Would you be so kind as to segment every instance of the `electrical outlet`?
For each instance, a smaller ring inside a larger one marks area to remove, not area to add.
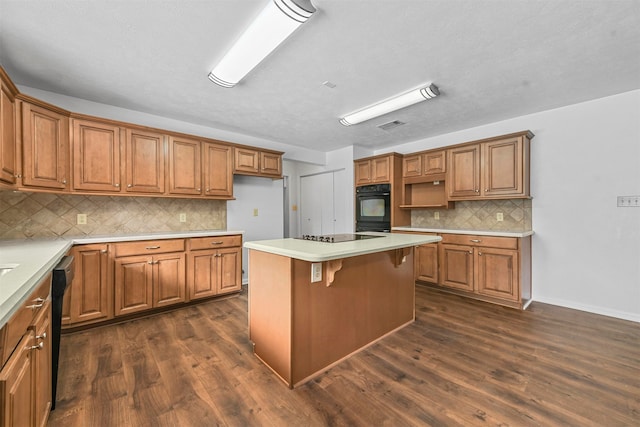
[[[434,218],[435,220],[439,220],[440,219],[440,215],[439,212],[434,212]]]
[[[258,208],[254,208],[253,211],[253,216],[258,216]]]
[[[83,225],[87,224],[87,214],[77,214],[77,224],[79,225]]]
[[[179,222],[184,223],[186,223],[187,220],[186,213],[180,213],[179,216]]]
[[[503,213],[502,212],[498,212],[496,215],[496,219],[498,222],[502,222],[504,219]]]
[[[617,206],[620,207],[640,207],[640,196],[618,196],[617,199]]]
[[[311,281],[312,283],[321,281],[322,279],[322,263],[312,263],[311,266]]]

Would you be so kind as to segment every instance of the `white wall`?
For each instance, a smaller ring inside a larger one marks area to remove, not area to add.
[[[283,238],[283,180],[272,180],[268,178],[234,175],[234,200],[227,202],[227,230],[244,230],[243,241],[250,241]],[[247,283],[248,250],[243,248],[243,283]],[[254,217],[254,209],[258,209],[258,215]]]
[[[531,142],[531,193],[533,197],[533,300],[636,321],[640,321],[640,208],[617,208],[615,199],[619,195],[640,195],[640,90],[520,117],[462,131],[388,148],[378,153],[393,151],[407,153],[529,129],[536,135]]]

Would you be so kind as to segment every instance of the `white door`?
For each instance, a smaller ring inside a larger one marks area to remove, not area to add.
[[[334,193],[334,179],[333,172],[329,172],[315,175],[302,176],[300,180],[300,211],[301,225],[300,229],[302,235],[314,235],[335,234]]]

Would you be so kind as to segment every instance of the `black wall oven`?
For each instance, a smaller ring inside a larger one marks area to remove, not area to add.
[[[391,207],[390,196],[391,189],[390,184],[376,184],[372,185],[360,186],[356,188],[356,232],[361,231],[378,231],[389,232],[391,228],[390,225]]]

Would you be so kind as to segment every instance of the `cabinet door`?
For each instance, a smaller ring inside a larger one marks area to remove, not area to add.
[[[277,154],[264,152],[260,152],[260,162],[261,174],[277,176],[280,177],[282,174],[281,155]]]
[[[423,155],[424,161],[424,169],[423,174],[428,175],[444,173],[446,172],[446,151],[443,150],[441,151],[426,153]]]
[[[412,155],[403,157],[403,177],[409,177],[420,176],[422,173],[422,155]]]
[[[192,252],[189,256],[188,277],[189,300],[210,297],[216,295],[218,279],[217,276],[217,251],[213,250],[200,250]]]
[[[219,294],[241,290],[241,281],[242,277],[241,270],[241,255],[242,251],[241,248],[230,248],[218,251],[217,257],[219,261],[218,267],[219,269],[219,277],[217,291]]]
[[[244,148],[234,148],[234,172],[245,172],[253,174],[257,174],[260,172],[259,163],[260,159],[258,151]]]
[[[474,277],[473,279],[474,267],[473,248],[469,246],[465,246],[441,244],[440,254],[440,285],[470,291],[474,291]]]
[[[69,117],[41,107],[24,102],[23,106],[22,131],[22,154],[23,158],[22,185],[56,189],[67,189],[67,181],[69,124]]]
[[[415,265],[415,270],[416,280],[426,281],[432,283],[438,283],[438,244],[427,244],[425,245],[421,245],[416,248]]]
[[[203,156],[204,187],[205,189],[204,194],[207,196],[232,196],[232,150],[230,146],[211,143],[206,142],[202,144]]]
[[[450,198],[458,198],[467,199],[481,196],[480,195],[480,146],[476,144],[477,145],[465,146],[448,150],[447,155],[449,159],[448,166],[448,174],[447,178]]]
[[[90,321],[105,320],[112,317],[112,308],[109,303],[110,287],[108,273],[108,256],[106,244],[76,245],[73,250],[75,261],[75,275],[69,290],[65,294],[71,291],[70,308],[69,312],[71,324]]]
[[[518,251],[480,247],[478,251],[476,263],[478,273],[477,288],[477,292],[484,295],[517,301],[520,299],[520,290],[519,279],[520,275],[519,268]]]
[[[134,129],[126,129],[125,151],[126,189],[127,193],[155,193],[159,194],[164,193],[165,185],[164,135],[151,132]]]
[[[33,352],[31,348],[34,345],[33,332],[31,332],[25,334],[9,359],[0,372],[0,425],[9,427],[18,426],[32,426],[34,421],[33,412],[33,369],[32,364]]]
[[[391,157],[376,158],[371,160],[372,177],[372,181],[376,183],[385,182],[391,182]]]
[[[153,255],[154,274],[153,283],[153,307],[160,307],[174,304],[185,301],[186,288],[185,273],[185,253],[168,253],[170,254]]]
[[[170,137],[169,140],[169,193],[174,194],[184,194],[201,195],[201,142],[184,138]]]
[[[484,143],[482,145],[483,177],[483,191],[485,196],[520,196],[524,195],[523,153],[523,145],[521,136],[509,139]]]
[[[355,167],[355,184],[358,185],[367,184],[372,182],[371,167],[371,162],[368,160],[364,161],[360,161],[356,162]]]
[[[16,180],[16,128],[15,97],[5,87],[0,81],[0,181],[10,184],[15,184]]]
[[[80,190],[110,192],[120,192],[120,128],[109,124],[91,121],[73,119],[73,189]]]
[[[52,403],[52,358],[51,325],[51,309],[50,302],[48,302],[40,311],[34,322],[35,341],[34,346],[36,347],[33,351],[33,381],[34,415],[35,426],[46,426]]]
[[[123,315],[147,310],[152,308],[153,304],[152,295],[152,286],[153,274],[152,270],[153,262],[152,258],[148,256],[133,256],[115,259],[115,278],[114,282],[115,296],[114,312],[115,316]]]

